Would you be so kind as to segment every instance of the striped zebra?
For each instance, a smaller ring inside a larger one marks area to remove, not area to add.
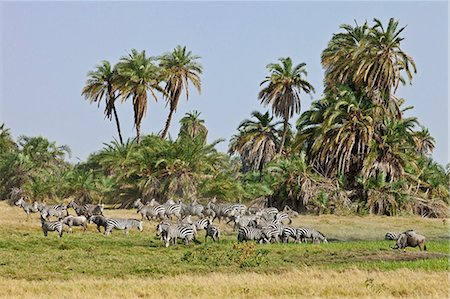
[[[220,231],[219,227],[211,225],[208,221],[208,226],[206,227],[205,242],[206,244],[207,238],[207,237],[211,237],[214,242],[217,240],[214,238],[217,238],[218,243],[220,240]]]
[[[283,228],[282,235],[282,241],[286,243],[288,243],[290,238],[294,239],[295,243],[301,243],[301,235],[298,229],[291,227],[287,226]]]
[[[172,219],[172,216],[174,216],[178,219],[180,220],[181,218],[181,212],[182,206],[179,204],[168,204],[166,205],[165,206],[165,215],[168,219]]]
[[[21,207],[27,215],[27,221],[29,218],[29,214],[38,212],[38,205],[36,201],[33,204],[33,205],[28,204],[23,198],[21,198],[15,202],[15,205]]]
[[[41,226],[45,237],[47,237],[49,231],[55,231],[59,233],[59,237],[61,238],[63,234],[63,223],[60,221],[46,221],[41,215]]]
[[[48,206],[44,204],[42,205],[38,205],[38,209],[40,209],[41,216],[46,219],[50,219],[48,218],[53,216],[58,218],[59,220],[63,218],[68,215],[67,208],[64,204],[60,204]]]
[[[193,226],[181,226],[168,224],[163,222],[158,224],[156,230],[156,234],[162,238],[165,247],[169,247],[170,243],[172,243],[172,245],[176,245],[177,239],[181,239],[186,246],[189,242],[193,240],[195,236],[195,232]]]
[[[289,225],[290,223],[291,225],[292,221],[290,218],[288,213],[286,212],[278,212],[275,216],[274,218],[280,223],[285,223],[287,221]]]
[[[399,235],[400,234],[393,233],[395,232],[387,232],[385,235],[385,240],[397,240]]]
[[[249,241],[255,240],[258,243],[269,243],[269,240],[267,240],[261,229],[250,227],[240,227],[238,233],[238,242]]]
[[[300,236],[300,240],[305,242],[306,244],[309,237],[312,241],[312,243],[318,243],[322,242],[324,243],[328,243],[328,242],[324,235],[320,232],[314,229],[308,228],[298,228],[297,230]]]
[[[139,220],[135,219],[122,219],[112,218],[106,220],[106,228],[104,234],[107,235],[111,234],[111,232],[113,228],[115,229],[124,230],[124,232],[127,236],[130,228],[137,228],[141,233],[143,230],[143,222]]]
[[[206,229],[211,223],[210,219],[208,218],[202,218],[195,222],[194,224],[197,230],[206,230]]]
[[[279,227],[275,227],[269,226],[270,227],[266,227],[262,228],[262,231],[266,239],[270,241],[268,242],[274,242],[279,243],[280,239],[281,239],[282,233],[283,228],[281,228],[281,232]]]

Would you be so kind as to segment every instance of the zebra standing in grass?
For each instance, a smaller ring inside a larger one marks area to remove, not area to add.
[[[111,232],[113,228],[115,229],[124,230],[124,232],[127,236],[130,228],[137,228],[141,233],[143,230],[143,222],[139,220],[135,219],[122,219],[112,218],[106,220],[106,228],[104,234],[107,235],[111,234]]]
[[[165,215],[168,219],[172,219],[172,215],[176,217],[176,218],[180,220],[182,218],[181,216],[181,212],[182,206],[179,204],[173,203],[167,203],[169,204],[164,204],[165,208]],[[173,202],[172,200],[171,202]]]
[[[211,237],[214,242],[216,241],[216,237],[218,242],[220,241],[220,231],[219,227],[211,225],[209,221],[207,224],[205,238],[205,243],[207,240],[208,235],[210,237]]]
[[[33,204],[33,205],[28,204],[23,198],[21,198],[15,202],[15,205],[21,207],[27,215],[27,221],[29,218],[29,214],[38,212],[38,205],[36,201]]]
[[[290,238],[294,239],[295,243],[301,243],[301,235],[298,230],[298,229],[292,227],[286,226],[283,228],[282,235],[282,242],[288,243]]]
[[[310,238],[312,241],[312,243],[318,243],[322,242],[324,243],[328,243],[328,242],[324,235],[320,232],[314,229],[308,228],[299,228],[297,229],[299,236],[300,234],[300,240],[306,243],[307,243],[307,239]]]
[[[290,218],[288,213],[286,212],[279,212],[275,215],[274,219],[278,221],[280,223],[285,223],[287,221],[289,225],[290,223],[291,225],[292,221]]]
[[[61,238],[63,234],[63,223],[60,221],[46,221],[41,215],[41,226],[45,237],[47,237],[49,231],[55,231],[59,233],[59,237]]]
[[[48,206],[44,205],[40,206],[41,211],[41,216],[46,219],[48,220],[49,217],[54,216],[58,218],[59,220],[63,218],[68,215],[67,209],[65,205],[63,204],[57,204],[59,205],[54,205]]]
[[[208,218],[202,218],[195,222],[194,223],[195,226],[197,230],[206,230],[206,229],[211,223],[210,219]]]
[[[195,235],[194,228],[191,226],[183,226],[173,225],[161,222],[157,226],[156,231],[156,235],[161,237],[165,246],[165,247],[169,247],[170,243],[175,245],[178,238],[182,240],[185,245],[189,245],[189,242],[193,240]]]
[[[269,243],[269,242],[263,233],[261,229],[250,227],[240,227],[238,233],[238,242],[249,241],[253,240],[259,243]]]
[[[400,234],[393,233],[395,232],[387,232],[385,235],[385,240],[397,240],[399,235]]]

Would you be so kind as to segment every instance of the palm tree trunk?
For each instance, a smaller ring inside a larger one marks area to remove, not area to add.
[[[117,112],[115,106],[113,106],[113,111],[116,123],[118,133],[119,137],[120,144],[123,145],[123,140],[121,132],[120,125]]]
[[[285,117],[284,120],[284,128],[281,142],[279,152],[279,154],[282,154],[285,141],[287,133],[288,125],[288,117]]]
[[[161,135],[161,139],[164,139],[166,137],[171,121],[173,114],[175,110],[176,109],[172,109],[172,107],[171,107],[168,117],[166,121],[165,127]]]
[[[137,144],[140,144],[140,124],[141,123],[137,124],[136,125],[137,140]]]

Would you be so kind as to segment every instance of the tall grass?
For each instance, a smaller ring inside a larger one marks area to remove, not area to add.
[[[198,244],[165,248],[155,234],[155,223],[145,222],[145,232],[131,231],[129,236],[125,236],[120,230],[107,237],[100,235],[92,225],[86,233],[75,227],[73,234],[64,234],[62,239],[51,233],[45,239],[40,228],[39,218],[35,213],[27,222],[23,210],[0,203],[0,296],[9,298],[32,297],[50,298],[55,294],[64,294],[73,298],[109,296],[119,298],[154,297],[211,297],[210,288],[214,289],[214,297],[287,297],[310,296],[380,297],[403,296],[444,298],[448,289],[447,272],[449,268],[448,259],[450,252],[447,227],[441,220],[416,217],[371,217],[301,216],[295,220],[293,225],[314,227],[322,231],[332,241],[327,244],[237,244],[236,235],[228,225],[219,224],[225,234],[221,243],[203,242],[203,231],[200,236]],[[405,252],[390,249],[394,242],[382,240],[387,230],[398,231],[414,228],[427,237],[429,252],[420,252],[416,249],[409,249]],[[137,217],[134,210],[105,210],[106,217]]]

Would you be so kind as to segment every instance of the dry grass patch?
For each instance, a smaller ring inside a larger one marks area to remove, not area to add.
[[[103,278],[88,279],[81,277],[75,277],[69,281],[56,280],[46,281],[32,281],[8,279],[0,279],[0,297],[13,299],[19,298],[127,298],[278,298],[319,297],[335,297],[360,298],[364,297],[379,298],[404,297],[413,298],[448,298],[449,292],[448,274],[444,272],[438,272],[434,273],[401,269],[386,272],[358,270],[352,269],[343,271],[306,269],[301,271],[297,270],[276,274],[267,274],[247,273],[233,274],[215,273],[208,275],[180,275],[172,277],[156,278],[133,278],[129,279]]]

